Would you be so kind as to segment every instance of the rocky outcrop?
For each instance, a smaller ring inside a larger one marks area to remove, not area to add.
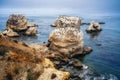
[[[65,16],[59,16],[56,20],[51,26],[56,27],[62,28],[69,27],[74,27],[75,28],[80,29],[81,21],[79,17]]]
[[[56,80],[68,80],[68,79],[70,75],[68,72],[59,71],[56,69],[55,69],[54,65],[49,59],[45,58],[45,53],[43,53],[39,50],[36,48],[31,47],[28,45],[22,42],[19,42],[15,40],[12,40],[6,36],[4,36],[1,32],[0,34],[0,80],[53,80],[51,79]]]
[[[89,46],[85,47],[84,46],[83,55],[86,54],[87,54],[93,51],[93,49]]]
[[[13,37],[23,35],[36,35],[37,33],[37,25],[28,21],[25,16],[24,16],[20,14],[14,14],[10,15],[8,20],[7,21],[6,26],[6,30],[2,33],[8,36]]]
[[[81,30],[76,29],[76,28],[67,27],[65,28],[58,28],[52,31],[49,37],[50,46],[49,44],[50,51],[51,49],[53,52],[57,52],[55,54],[65,58],[66,57],[71,57],[77,54],[82,54],[84,46],[83,34]],[[60,54],[57,54],[58,53]]]
[[[88,32],[97,32],[102,30],[99,23],[97,22],[91,22],[90,25],[86,30]]]
[[[62,71],[59,71],[55,69],[51,68],[47,68],[45,69],[44,70],[44,71],[42,75],[37,79],[40,80],[68,80],[68,78],[69,74]]]
[[[12,36],[17,37],[20,35],[18,33],[9,28],[7,29],[2,33],[5,35],[9,36],[10,37],[14,37]]]

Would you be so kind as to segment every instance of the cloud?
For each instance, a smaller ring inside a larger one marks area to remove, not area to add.
[[[106,8],[103,6],[111,6],[115,7],[116,5],[116,3],[120,2],[119,0],[110,0],[112,1],[106,0],[1,0],[0,3],[0,5],[3,5],[5,7],[15,7],[13,8],[17,7],[22,8],[20,7],[27,8],[33,8],[34,6],[34,8],[49,7],[50,8],[51,7],[66,8],[81,8],[85,7],[90,8],[95,8],[96,7],[97,8],[102,7]]]
[[[14,8],[7,8],[5,9],[0,9],[1,13],[0,14],[2,14],[3,16],[3,14],[7,15],[14,14],[22,14],[30,16],[47,16],[45,15],[50,16],[54,16],[57,15],[55,16],[62,15],[70,15],[75,14],[73,10],[72,9],[62,8],[64,9],[52,8],[25,8],[27,9],[21,8],[16,8],[18,9]]]
[[[5,9],[5,8],[10,10],[13,9],[19,12],[24,13],[31,12],[29,11],[33,10],[37,13],[39,14],[41,11],[41,15],[43,13],[45,14],[49,12],[49,14],[57,13],[60,14],[65,13],[63,14],[67,13],[71,13],[71,14],[76,12],[79,13],[84,13],[82,14],[87,13],[85,14],[92,13],[113,13],[113,12],[115,13],[120,12],[120,9],[119,4],[120,6],[120,1],[118,0],[110,0],[112,1],[108,0],[0,0],[0,7]],[[20,10],[23,9],[25,10]]]

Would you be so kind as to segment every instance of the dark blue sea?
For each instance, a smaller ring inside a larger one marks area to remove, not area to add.
[[[80,58],[81,61],[96,73],[97,73],[104,77],[104,76],[108,76],[114,77],[111,79],[108,78],[108,80],[120,80],[120,16],[99,16],[85,17],[79,16],[83,18],[82,22],[86,22],[87,23],[92,21],[105,22],[105,24],[101,24],[102,29],[104,30],[99,33],[95,34],[87,34],[85,31],[85,30],[88,26],[89,25],[85,25],[81,26],[81,28],[84,34],[85,46],[91,46],[93,50],[94,51],[85,56]],[[38,24],[38,32],[37,36],[27,37],[29,36],[24,36],[16,38],[17,40],[25,42],[29,44],[42,44],[43,42],[47,42],[48,38],[50,33],[54,28],[49,25],[52,24],[58,16],[25,16],[29,19],[28,20],[37,24]],[[5,28],[6,22],[8,18],[8,16],[0,16],[0,31],[3,31]],[[107,80],[105,79],[103,78],[103,80]],[[93,80],[97,80],[99,79],[95,79]],[[115,76],[117,78],[114,78]],[[78,16],[77,14],[76,16]],[[101,80],[100,78],[99,80]]]

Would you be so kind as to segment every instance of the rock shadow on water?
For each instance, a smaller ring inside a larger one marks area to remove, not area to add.
[[[90,42],[91,41],[94,41],[96,46],[102,46],[102,44],[96,39],[99,37],[101,33],[102,32],[93,32],[91,33],[87,33],[89,37]]]
[[[99,36],[101,32],[93,32],[91,33],[86,33],[90,36],[90,40],[93,40]]]

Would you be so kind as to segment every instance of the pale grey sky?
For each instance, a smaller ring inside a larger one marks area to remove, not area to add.
[[[8,13],[16,12],[17,14],[17,12],[22,13],[28,13],[41,14],[39,13],[44,14],[63,14],[68,13],[72,14],[76,13],[81,14],[101,14],[105,13],[103,14],[116,13],[120,13],[120,9],[119,4],[120,6],[120,0],[0,0],[0,8],[1,13],[6,13],[8,10]]]

